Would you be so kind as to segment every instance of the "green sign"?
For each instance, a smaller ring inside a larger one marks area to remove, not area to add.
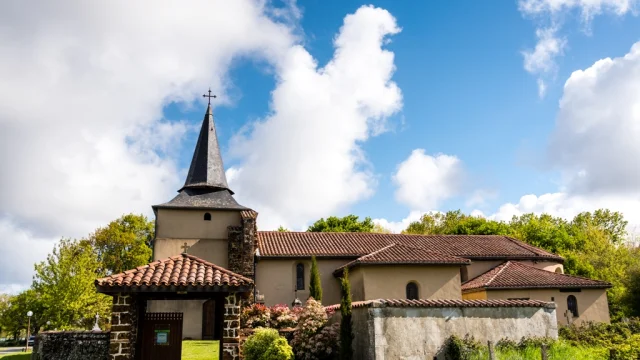
[[[169,336],[170,330],[166,329],[162,329],[164,330],[155,330],[155,345],[169,345]]]

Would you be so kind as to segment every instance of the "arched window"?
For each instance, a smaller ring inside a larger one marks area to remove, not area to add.
[[[416,283],[412,282],[411,282],[406,285],[406,298],[409,300],[418,300],[419,298],[418,287]]]
[[[296,265],[296,290],[304,290],[304,264],[300,263]]]
[[[461,266],[460,269],[460,275],[461,283],[463,283],[467,281],[468,279],[468,270],[466,266]]]
[[[555,273],[562,274],[563,272],[561,267],[557,267],[555,270]]]
[[[211,214],[207,212],[207,213],[204,214],[204,220],[207,221],[211,221]]]
[[[578,311],[577,300],[575,296],[573,295],[569,295],[567,298],[567,307],[574,317],[578,317],[579,316]]]

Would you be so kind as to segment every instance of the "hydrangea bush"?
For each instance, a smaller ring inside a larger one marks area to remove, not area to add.
[[[293,313],[286,304],[277,304],[269,309],[270,313],[270,326],[274,328],[279,329],[295,327],[298,321],[297,314]]]
[[[339,324],[327,326],[328,316],[321,304],[312,298],[309,298],[299,316],[298,324],[294,333],[294,337],[291,342],[296,360],[328,360],[337,359],[339,352]]]

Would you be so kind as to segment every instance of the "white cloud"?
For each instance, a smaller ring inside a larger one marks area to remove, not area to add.
[[[292,47],[283,56],[277,68],[277,84],[271,105],[272,114],[235,137],[231,146],[232,154],[240,159],[239,165],[227,171],[230,183],[240,203],[250,206],[260,212],[259,225],[262,229],[273,229],[281,225],[295,229],[301,228],[320,217],[337,212],[358,201],[368,197],[373,193],[376,182],[359,144],[383,129],[386,118],[399,111],[403,105],[401,91],[391,79],[395,69],[393,53],[382,48],[390,36],[400,31],[393,16],[387,10],[366,6],[345,17],[343,25],[334,41],[335,51],[333,58],[323,67],[319,68],[316,60],[301,46]]]
[[[428,210],[437,208],[440,202],[457,194],[460,189],[463,174],[461,162],[457,157],[448,155],[440,154],[433,156],[426,154],[424,149],[415,149],[408,158],[399,164],[397,171],[393,176],[393,180],[397,187],[395,195],[397,201],[408,206],[411,210]]]
[[[525,70],[537,76],[538,91],[541,98],[546,94],[549,79],[554,78],[556,71],[556,57],[563,55],[563,51],[567,44],[567,40],[562,36],[558,35],[562,27],[562,18],[567,14],[573,11],[579,11],[586,31],[590,31],[590,23],[595,16],[605,13],[609,13],[622,16],[628,13],[635,15],[639,0],[519,0],[519,11],[524,15],[534,18],[537,23],[536,36],[538,40],[534,49],[523,51],[524,63]]]
[[[59,236],[82,236],[124,213],[132,211],[150,213],[150,205],[168,200],[183,180],[173,160],[167,157],[180,142],[188,126],[183,123],[171,123],[162,120],[162,108],[170,101],[192,101],[211,85],[224,101],[224,91],[229,85],[226,73],[232,61],[241,56],[259,57],[279,66],[296,42],[291,25],[279,24],[266,15],[276,12],[262,1],[193,1],[187,4],[177,1],[121,1],[99,2],[69,1],[61,2],[8,0],[0,4],[0,123],[0,160],[3,174],[0,178],[0,246],[4,249],[0,258],[0,287],[14,289],[30,279],[34,262],[43,258]],[[292,7],[276,11],[282,18]]]
[[[397,222],[386,220],[388,219],[373,219],[372,221],[376,224],[380,225],[384,228],[389,230],[394,233],[400,233],[408,227],[410,223],[420,220],[424,214],[428,213],[428,212],[413,210],[415,211],[411,211],[407,217]]]
[[[606,208],[623,213],[632,226],[640,225],[640,143],[640,68],[640,41],[623,57],[601,59],[587,69],[575,71],[565,84],[555,128],[552,134],[548,152],[548,161],[563,173],[563,185],[560,191],[537,196],[533,194],[525,195],[516,203],[506,203],[491,217],[507,221],[511,216],[529,212],[538,213],[544,212],[569,219],[580,212]]]

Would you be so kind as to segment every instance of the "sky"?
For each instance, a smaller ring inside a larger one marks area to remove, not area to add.
[[[455,210],[502,221],[529,211],[570,218],[579,212],[605,208],[622,212],[635,230],[640,220],[640,0],[550,0],[401,2],[221,0],[108,2],[3,0],[0,7],[0,292],[15,292],[31,284],[34,263],[42,261],[61,237],[80,238],[126,213],[141,213],[153,218],[151,206],[171,199],[184,181],[207,102],[201,96],[210,88],[218,96],[212,103],[228,181],[239,202],[259,212],[258,224],[261,231],[285,227],[299,231],[323,216],[357,214],[398,232],[427,212]]]

